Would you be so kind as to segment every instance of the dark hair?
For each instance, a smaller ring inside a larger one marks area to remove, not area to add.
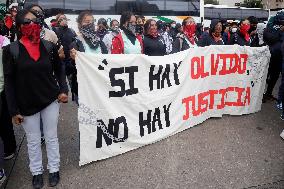
[[[101,24],[105,26],[107,29],[108,27],[108,26],[107,22],[105,18],[100,18],[97,23],[97,25]]]
[[[87,16],[92,16],[93,18],[93,14],[92,11],[88,10],[84,10],[86,11],[82,11],[79,15],[77,19],[78,27],[80,28],[84,18]]]
[[[21,9],[23,10],[20,10],[17,14],[15,19],[16,25],[17,30],[19,31],[20,27],[24,22],[24,18],[28,13],[32,13],[33,14],[30,10],[26,9]]]
[[[36,4],[32,4],[26,7],[27,10],[31,10],[33,7],[37,7],[41,9],[43,13],[44,11],[44,10],[40,5]]]
[[[57,14],[55,20],[56,18],[57,23],[59,20],[60,16],[64,15],[64,16],[66,15],[62,12],[61,12]]]
[[[157,22],[153,19],[149,19],[149,21],[148,19],[144,25],[144,31],[145,35],[148,34],[148,31],[150,27],[152,21],[155,21],[157,26]]]
[[[15,18],[17,33],[18,39],[20,39],[22,35],[21,36],[20,28],[23,23],[24,23],[24,19],[27,14],[29,13],[33,14],[30,10],[26,9],[23,9],[19,11],[18,12]]]
[[[258,18],[255,17],[255,16],[251,16],[247,18],[250,22],[252,24],[258,24]]]
[[[132,12],[128,11],[124,12],[123,12],[120,19],[120,27],[122,28],[125,23],[129,21],[130,21],[130,20],[132,16],[135,16]]]
[[[111,28],[113,24],[113,22],[118,22],[119,24],[119,21],[115,19],[113,19],[112,21],[111,19],[110,26]]]

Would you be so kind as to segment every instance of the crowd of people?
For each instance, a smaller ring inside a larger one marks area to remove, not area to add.
[[[71,90],[72,100],[78,104],[78,89],[76,63],[75,59],[78,51],[99,54],[144,54],[150,56],[162,56],[186,50],[190,48],[203,47],[213,45],[235,45],[257,47],[268,45],[271,52],[271,58],[267,80],[267,89],[264,95],[263,102],[276,100],[276,107],[283,111],[280,119],[284,120],[283,104],[284,100],[284,64],[283,60],[284,50],[284,13],[280,12],[270,19],[263,33],[264,44],[260,44],[257,29],[258,21],[256,17],[251,16],[238,22],[231,22],[221,19],[215,19],[211,21],[210,27],[203,27],[191,17],[185,18],[182,23],[171,22],[167,23],[150,19],[146,20],[143,16],[127,12],[122,13],[120,20],[111,20],[110,24],[102,17],[96,23],[92,12],[87,10],[80,13],[77,19],[78,33],[68,26],[68,18],[62,12],[52,19],[49,26],[45,21],[44,9],[38,5],[32,5],[22,10],[18,10],[16,4],[12,4],[9,8],[9,13],[1,23],[0,32],[0,45],[3,50],[0,67],[0,79],[1,105],[0,113],[1,117],[0,136],[0,184],[5,180],[5,173],[3,168],[4,160],[12,159],[15,155],[16,149],[16,143],[13,129],[13,125],[22,125],[26,134],[28,149],[30,171],[33,176],[32,182],[33,188],[43,188],[43,177],[42,153],[41,146],[45,143],[47,152],[49,176],[49,186],[53,187],[57,185],[60,179],[59,169],[60,163],[60,157],[57,133],[57,128],[59,113],[59,103],[68,103],[68,82]],[[272,92],[281,73],[282,78],[278,98],[273,97]],[[280,135],[284,140],[284,130]]]

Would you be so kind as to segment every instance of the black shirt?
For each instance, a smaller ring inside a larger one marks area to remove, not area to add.
[[[26,116],[34,115],[42,110],[57,99],[60,93],[68,93],[65,73],[62,67],[56,46],[52,43],[52,49],[49,53],[41,41],[40,46],[40,57],[38,61],[34,61],[29,55],[25,47],[19,42],[19,55],[15,61],[10,52],[10,45],[6,46],[3,51],[3,65],[5,84],[5,89],[8,106],[11,116],[19,114]]]
[[[210,34],[208,35],[207,35],[202,38],[198,41],[198,46],[203,47],[213,45],[225,45],[223,40],[222,37],[221,37],[219,41],[215,41],[212,35]]]
[[[229,45],[233,45],[236,44],[242,46],[250,46],[250,41],[246,41],[244,36],[242,35],[240,34],[242,33],[237,32],[235,33],[231,33],[229,42],[228,43]]]
[[[150,56],[162,56],[166,55],[166,46],[163,42],[163,41],[162,37],[158,37],[154,38],[155,37],[149,36],[148,35],[144,37],[144,54]]]

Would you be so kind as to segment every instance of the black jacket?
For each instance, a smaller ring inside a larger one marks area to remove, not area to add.
[[[163,38],[159,36],[160,37],[154,38],[151,36],[145,35],[144,38],[144,51],[143,51],[145,55],[152,56],[162,56],[166,55],[166,46],[164,42],[163,43]]]
[[[250,40],[251,38],[251,41],[250,44],[251,42],[250,46],[253,47],[260,47],[261,45],[259,43],[259,37],[257,32],[256,34],[252,35],[251,34]]]
[[[264,42],[269,46],[271,53],[272,54],[281,54],[281,46],[283,39],[282,41],[283,32],[279,30],[277,31],[275,31],[271,29],[268,27],[267,26],[264,30],[263,37]]]
[[[11,116],[19,114],[26,116],[34,115],[42,110],[57,99],[60,93],[68,93],[68,88],[66,82],[66,78],[64,70],[63,70],[56,46],[50,42],[53,48],[48,52],[42,42],[40,44],[40,57],[38,61],[31,59],[25,47],[19,42],[19,54],[18,58],[14,57],[10,51],[10,45],[4,47],[3,54],[3,67],[5,82],[5,89],[8,106]]]
[[[172,48],[172,53],[175,53],[186,50],[190,48],[190,46],[187,41],[186,38],[186,37],[183,33],[182,35],[178,35],[178,37],[174,40]],[[198,40],[199,39],[195,38],[195,43],[198,44]]]
[[[222,39],[222,36],[219,41],[216,42],[211,34],[208,35],[200,39],[198,43],[198,46],[203,47],[213,45],[225,45]]]
[[[231,33],[230,38],[228,44],[228,45],[232,45],[237,44],[241,46],[250,46],[250,40],[248,41],[246,41],[243,35],[239,32],[239,31],[235,33]]]
[[[70,58],[70,47],[71,43],[75,40],[76,36],[77,36],[74,30],[70,28],[66,27],[56,27],[54,30],[59,40],[59,42],[63,47],[65,56],[65,60],[69,60]]]

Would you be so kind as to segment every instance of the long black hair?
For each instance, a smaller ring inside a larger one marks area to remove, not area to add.
[[[151,25],[151,22],[154,21],[156,22],[156,26],[157,24],[158,23],[153,19],[149,19],[149,21],[148,19],[144,25],[144,34],[147,35]]]
[[[23,23],[24,25],[24,20],[25,16],[29,13],[33,14],[30,10],[26,9],[21,9],[23,10],[19,10],[15,18],[17,32],[17,36],[19,40],[20,39],[22,35],[21,34],[20,28]]]
[[[132,12],[128,11],[124,12],[123,12],[120,19],[120,28],[123,28],[123,26],[126,22],[130,21],[131,17],[131,16],[135,16]]]

